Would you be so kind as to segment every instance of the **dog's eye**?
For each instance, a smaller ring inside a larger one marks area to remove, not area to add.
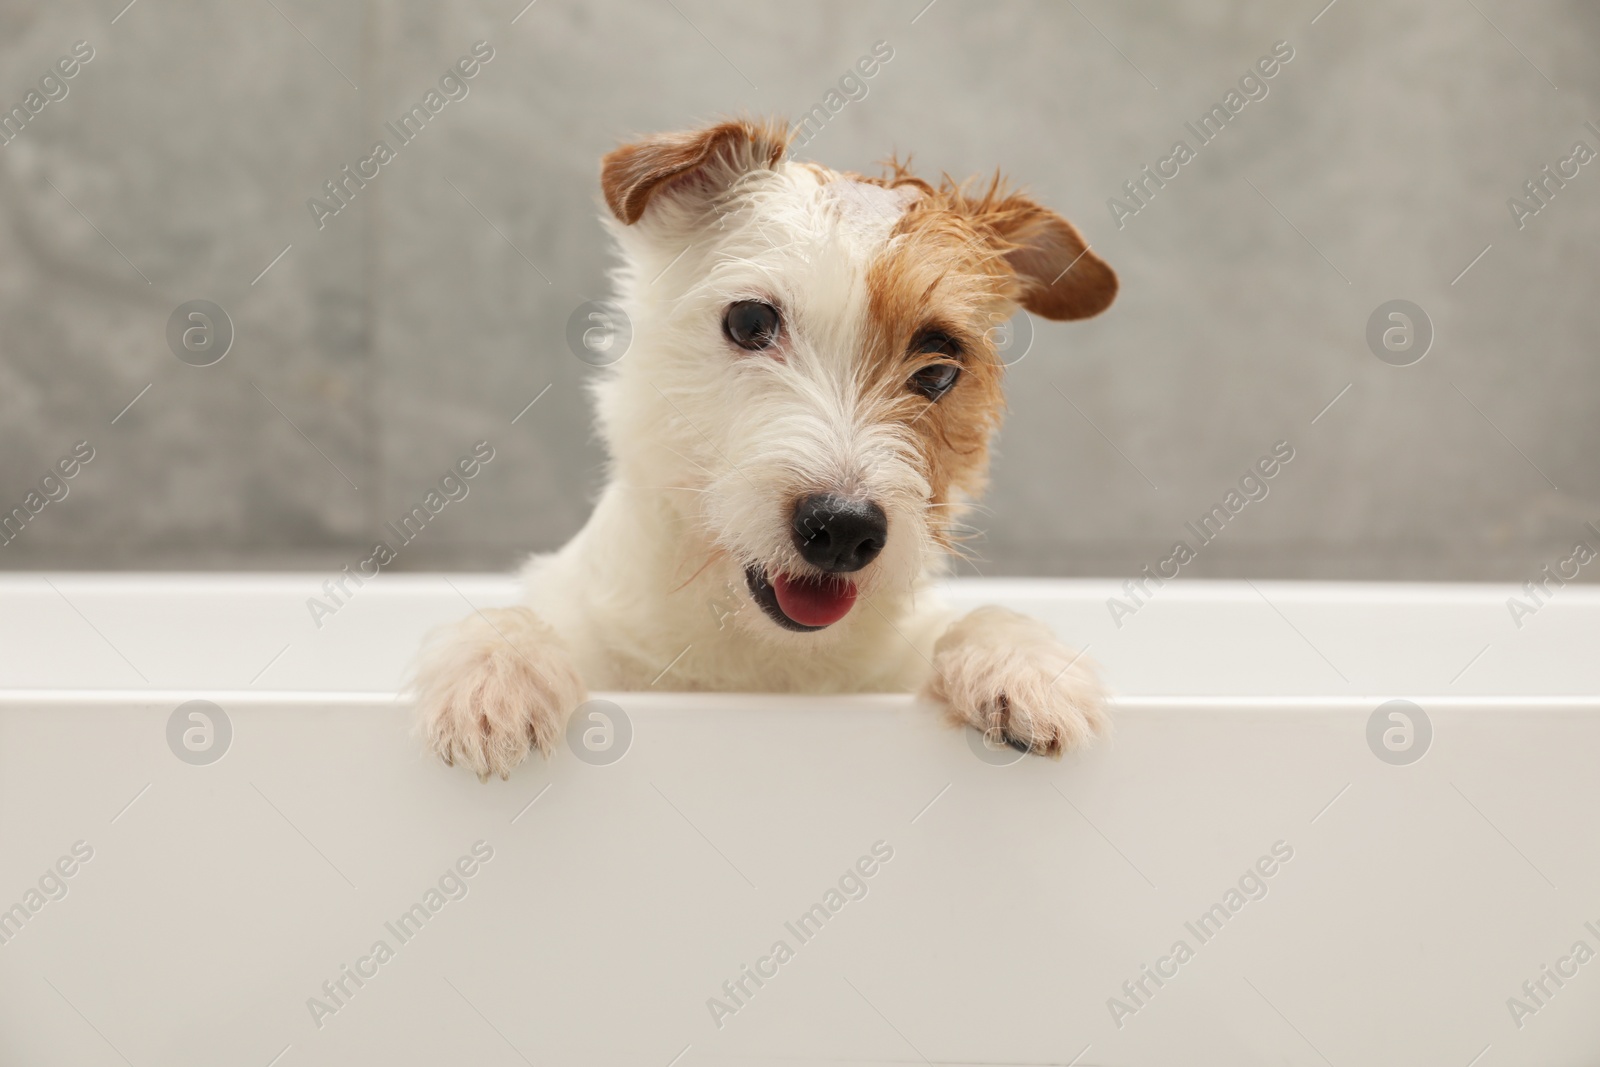
[[[771,347],[777,340],[782,325],[778,310],[770,304],[761,301],[747,300],[737,302],[729,306],[725,314],[723,325],[726,336],[735,344],[748,350],[759,350]]]
[[[953,358],[958,358],[962,350],[958,342],[942,331],[931,330],[918,335],[911,345],[909,350],[912,355],[933,354],[944,355]]]
[[[920,369],[911,376],[908,382],[909,387],[932,401],[938,400],[956,384],[962,369],[954,363],[938,363]]]
[[[911,375],[907,386],[932,401],[937,401],[955,385],[960,376],[961,367],[953,361],[960,358],[962,351],[960,344],[948,334],[940,330],[927,330],[917,335],[909,347],[910,355],[942,355],[953,362],[936,363],[922,368]]]

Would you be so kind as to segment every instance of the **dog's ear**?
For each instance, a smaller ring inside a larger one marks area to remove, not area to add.
[[[686,193],[710,196],[728,187],[738,177],[758,167],[772,167],[783,157],[787,143],[787,129],[783,123],[730,120],[696,131],[660,134],[617,148],[602,158],[601,185],[608,206],[618,219],[629,226],[639,221],[653,198],[662,194]]]
[[[1075,320],[1095,316],[1111,305],[1118,291],[1118,279],[1112,268],[1092,252],[1080,232],[1059,215],[1021,194],[997,196],[997,182],[989,195],[967,204],[974,221],[1001,240],[1006,260],[1025,285],[1021,303],[1030,312],[1052,320]]]

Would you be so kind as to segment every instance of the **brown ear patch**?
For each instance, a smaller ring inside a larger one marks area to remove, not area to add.
[[[619,220],[630,225],[638,222],[653,197],[670,187],[695,187],[712,194],[752,168],[774,166],[785,154],[788,136],[786,124],[776,121],[729,120],[697,131],[660,134],[617,148],[602,158],[601,185],[608,207]]]
[[[1035,205],[1018,211],[999,232],[1015,246],[1005,254],[1007,260],[1026,283],[1022,303],[1027,310],[1051,320],[1075,320],[1095,316],[1111,305],[1119,289],[1118,277],[1108,264],[1094,254],[1076,227],[1053,212]]]
[[[999,249],[1022,286],[1018,302],[1027,310],[1048,319],[1062,321],[1092,317],[1107,309],[1113,302],[1120,286],[1115,271],[1092,251],[1080,232],[1067,220],[1023,194],[1008,191],[997,173],[980,196],[968,193],[971,182],[955,182],[946,174],[937,188],[910,172],[910,161],[892,157],[884,162],[886,173],[878,179],[849,175],[857,180],[873,182],[890,189],[913,187],[928,211],[948,210],[963,215],[990,245]]]
[[[1119,290],[1116,272],[1093,252],[1079,231],[1062,217],[1022,194],[1005,192],[997,175],[983,197],[971,198],[957,194],[963,208],[975,224],[997,238],[1006,259],[1023,284],[1022,307],[1050,320],[1075,320],[1095,316],[1110,306]]]

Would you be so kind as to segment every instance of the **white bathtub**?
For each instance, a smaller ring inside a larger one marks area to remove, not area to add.
[[[1101,663],[1120,700],[1115,743],[1060,761],[996,759],[909,699],[603,694],[626,711],[634,736],[619,762],[583,762],[569,750],[487,785],[422,755],[395,692],[420,635],[432,625],[516,596],[506,578],[384,575],[315,627],[305,604],[325,577],[14,575],[0,580],[0,875],[0,949],[0,1064],[268,1065],[467,1064],[1295,1064],[1581,1065],[1600,1056],[1600,960],[1576,962],[1575,942],[1600,952],[1600,656],[1600,592],[1567,586],[1516,627],[1502,587],[1195,583],[1167,585],[1118,629],[1105,604],[1121,587],[1103,582],[962,582],[949,591],[960,602],[1002,601],[1047,619]],[[1432,736],[1385,717],[1368,745],[1373,711],[1401,697],[1424,709]],[[184,713],[168,743],[173,710],[195,699],[224,708],[232,737]],[[396,933],[395,920],[418,902],[428,918]],[[790,929],[817,902],[826,924]]]

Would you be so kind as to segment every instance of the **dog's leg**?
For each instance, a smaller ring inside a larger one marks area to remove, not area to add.
[[[1003,608],[988,606],[973,611],[949,626],[934,646],[932,674],[922,691],[925,696],[945,704],[950,721],[971,726],[1017,748],[1055,757],[1109,731],[1104,695],[1090,662],[1059,642],[1045,624]]]
[[[416,687],[420,724],[431,748],[450,764],[461,759],[485,781],[492,773],[504,777],[535,748],[548,755],[563,730],[566,716],[585,699],[585,687],[555,632],[528,608],[514,607],[481,611],[432,635],[417,672]]]

